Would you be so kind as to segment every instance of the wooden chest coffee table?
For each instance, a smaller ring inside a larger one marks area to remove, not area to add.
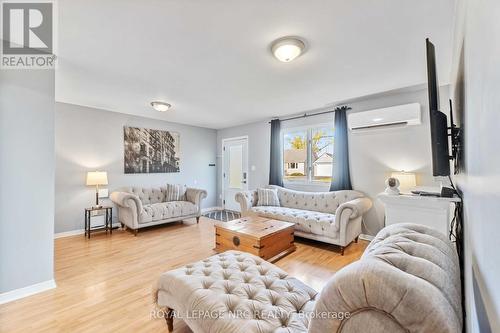
[[[216,242],[215,250],[220,253],[229,250],[238,250],[254,254],[266,260],[272,259],[276,259],[295,250],[294,239],[294,225],[291,223],[259,217],[245,217],[227,222],[219,222],[215,224]]]

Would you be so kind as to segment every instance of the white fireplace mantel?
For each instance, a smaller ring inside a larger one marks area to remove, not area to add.
[[[450,232],[450,223],[452,219],[452,213],[456,202],[462,201],[457,197],[449,198],[439,197],[421,196],[408,194],[392,195],[382,193],[377,196],[385,204],[385,224],[386,226],[398,223],[414,223],[426,225],[448,236]]]

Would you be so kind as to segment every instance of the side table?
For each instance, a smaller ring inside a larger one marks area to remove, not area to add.
[[[88,237],[90,239],[91,232],[98,231],[106,231],[107,234],[108,230],[112,235],[112,206],[102,206],[100,207],[95,207],[85,208],[85,237]],[[92,212],[101,210],[105,210],[105,225],[92,228],[91,225],[91,218]]]

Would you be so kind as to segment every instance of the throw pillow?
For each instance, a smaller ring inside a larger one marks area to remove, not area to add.
[[[167,202],[172,201],[183,201],[185,198],[186,187],[184,185],[174,184],[167,184],[166,189],[166,200]]]
[[[272,189],[260,188],[258,190],[257,188],[258,201],[257,205],[260,206],[280,206],[280,204],[276,189]]]

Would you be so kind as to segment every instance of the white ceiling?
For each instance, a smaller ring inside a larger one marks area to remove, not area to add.
[[[101,0],[59,0],[59,66],[56,76],[56,97],[58,101],[210,128],[222,128],[276,116],[281,116],[319,108],[336,101],[426,83],[425,52],[425,38],[429,36],[436,46],[439,76],[442,84],[448,83],[450,75],[454,0],[227,0],[198,1],[194,0],[161,1]],[[272,41],[287,34],[304,37],[308,44],[307,52],[291,63],[280,63],[268,51]],[[165,113],[156,112],[148,105],[151,100],[163,100],[172,104],[174,108]]]

